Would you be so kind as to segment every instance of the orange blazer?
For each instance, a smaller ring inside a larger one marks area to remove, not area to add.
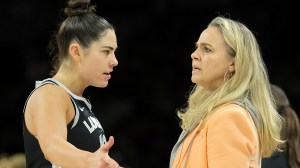
[[[219,108],[206,123],[202,129],[200,129],[200,124],[191,132],[186,137],[183,142],[177,150],[175,154],[174,159],[170,164],[170,168],[261,168],[261,161],[259,143],[259,139],[256,127],[249,112],[242,107],[236,104],[229,104],[229,105]]]

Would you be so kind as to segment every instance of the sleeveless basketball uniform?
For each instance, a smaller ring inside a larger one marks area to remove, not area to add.
[[[99,149],[100,146],[106,143],[106,139],[103,128],[91,110],[91,106],[90,102],[86,98],[78,96],[73,93],[68,89],[61,83],[51,78],[49,78],[42,81],[37,81],[35,89],[31,93],[27,99],[24,107],[23,114],[23,134],[27,168],[60,168],[57,166],[45,159],[45,158],[39,145],[37,137],[36,137],[29,132],[25,124],[24,114],[26,105],[29,97],[36,89],[46,84],[52,84],[57,85],[64,88],[69,94],[73,104],[75,111],[75,115],[71,122],[67,126],[67,141],[72,144],[76,147],[82,150],[93,152]]]

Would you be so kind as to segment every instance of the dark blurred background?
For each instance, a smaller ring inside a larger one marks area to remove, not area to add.
[[[246,0],[242,1],[234,0],[160,0],[144,1],[132,0],[124,1],[118,0],[100,1],[92,0],[97,6],[97,13],[112,23],[116,28],[119,48],[117,54],[119,64],[114,70],[108,87],[104,89],[94,88],[88,88],[84,96],[90,100],[93,106],[92,108],[98,117],[108,136],[113,135],[115,139],[115,144],[111,151],[111,156],[124,166],[134,168],[159,168],[168,167],[169,155],[181,131],[178,124],[176,109],[182,107],[185,103],[187,94],[191,86],[190,78],[191,74],[191,62],[190,55],[198,38],[200,33],[212,19],[220,14],[229,16],[246,24],[255,34],[261,47],[263,58],[267,66],[271,82],[283,88],[286,92],[294,109],[300,114],[300,74],[300,50],[299,46],[300,32],[298,27],[299,17],[299,9],[295,2],[283,1],[270,1]],[[27,97],[33,88],[36,80],[41,80],[48,77],[51,65],[47,50],[48,41],[59,20],[58,14],[65,4],[63,0],[10,0],[1,3],[1,84],[0,141],[0,153],[12,154],[23,151],[23,145],[21,123],[22,110]]]

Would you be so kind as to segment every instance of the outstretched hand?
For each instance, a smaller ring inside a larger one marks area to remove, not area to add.
[[[108,142],[102,146],[95,152],[92,155],[89,160],[89,162],[87,168],[121,168],[117,162],[114,159],[110,158],[109,153],[109,149],[113,146],[114,142],[114,137],[112,136],[110,136]]]
[[[114,142],[114,137],[112,136],[110,136],[108,142],[105,143],[100,149],[101,149],[103,153],[107,153],[108,154],[110,148],[113,146]]]

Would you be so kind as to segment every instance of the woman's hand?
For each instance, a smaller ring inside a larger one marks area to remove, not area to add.
[[[91,155],[86,166],[86,168],[121,168],[117,162],[114,159],[110,158],[109,153],[109,149],[113,146],[114,142],[114,140],[113,136],[110,136],[108,142],[102,146],[95,152]]]

